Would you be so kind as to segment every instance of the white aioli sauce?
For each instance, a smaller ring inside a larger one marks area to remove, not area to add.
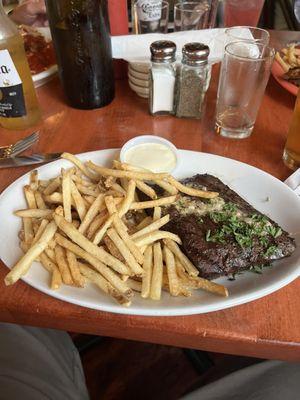
[[[127,150],[124,156],[124,161],[134,166],[143,168],[149,170],[153,172],[171,172],[175,168],[176,164],[176,157],[173,151],[167,146],[163,144],[155,143],[146,143],[138,145],[132,147]]]

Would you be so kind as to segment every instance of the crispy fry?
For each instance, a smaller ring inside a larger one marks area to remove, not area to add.
[[[58,233],[55,237],[58,244],[71,251],[79,257],[86,261],[90,264],[102,275],[117,289],[121,291],[125,295],[129,298],[133,296],[132,290],[118,277],[118,275],[104,264],[89,253],[70,241],[59,234]]]
[[[53,212],[53,210],[49,209],[26,209],[22,210],[18,210],[14,212],[14,215],[25,218],[44,218],[50,216]]]
[[[157,200],[147,201],[137,202],[133,202],[130,207],[131,210],[138,210],[143,209],[152,208],[160,206],[167,205],[171,204],[175,202],[177,198],[177,196],[173,195],[175,196],[170,196],[161,198]]]
[[[99,190],[97,190],[97,188],[94,189],[84,185],[77,183],[77,187],[80,193],[83,193],[81,194],[86,195],[94,197],[94,198],[98,196],[99,192]]]
[[[135,233],[141,231],[143,229],[147,226],[151,224],[153,221],[151,217],[149,216],[145,217],[135,228],[135,232],[136,231]]]
[[[25,218],[22,218],[23,224],[24,234],[25,242],[29,244],[30,244],[33,238],[34,234],[33,232],[32,219],[27,217],[23,217]]]
[[[44,201],[42,194],[38,190],[34,192],[35,196],[35,200],[37,205],[37,208],[42,209],[46,209],[47,207]]]
[[[91,205],[84,217],[79,228],[79,232],[83,234],[85,233],[87,229],[98,213],[101,205],[103,204],[104,196],[104,194],[99,194]]]
[[[121,206],[118,213],[119,213],[120,218],[124,216],[128,211],[129,210],[134,199],[135,190],[136,186],[135,182],[132,180],[130,180],[128,184],[127,193],[125,198],[121,205]]]
[[[69,268],[71,273],[71,275],[76,286],[80,287],[84,287],[85,282],[83,277],[80,272],[79,266],[78,265],[76,256],[70,250],[66,250],[66,254]]]
[[[97,165],[90,161],[88,161],[87,166],[94,171],[95,171],[101,175],[106,176],[112,176],[118,178],[136,179],[141,180],[146,180],[163,179],[168,177],[168,173],[154,173],[148,172],[130,171],[126,171],[106,168],[101,166]]]
[[[100,289],[113,298],[120,304],[124,305],[125,306],[129,306],[131,302],[130,300],[131,296],[128,297],[111,285],[111,283],[106,280],[101,274],[95,271],[85,264],[83,263],[78,262],[79,268],[81,273],[89,280],[98,286]]]
[[[39,184],[38,177],[38,171],[36,170],[34,170],[30,172],[30,187],[33,192],[37,191],[38,189]]]
[[[179,182],[174,178],[170,175],[168,178],[169,183],[171,184],[177,189],[181,192],[189,195],[204,198],[213,198],[218,197],[219,194],[217,192],[213,192],[196,189],[186,186]]]
[[[52,262],[56,263],[56,259],[54,250],[48,247],[49,248],[46,248],[44,252],[47,256],[47,257],[51,259]]]
[[[126,261],[127,264],[136,276],[137,274],[138,276],[143,274],[143,270],[141,266],[138,263],[124,242],[120,237],[116,231],[115,229],[108,229],[107,234],[116,246]]]
[[[136,185],[139,190],[144,193],[152,199],[157,199],[157,195],[154,189],[153,188],[142,181],[140,180],[136,180]]]
[[[107,213],[104,211],[97,216],[95,218],[88,228],[87,231],[86,235],[89,240],[92,240],[93,236],[94,238],[95,233],[106,220],[108,217]]]
[[[276,51],[275,58],[281,66],[283,69],[285,73],[289,71],[290,67],[283,59],[280,55],[278,51],[277,53]]]
[[[165,180],[154,180],[153,182],[159,186],[163,189],[168,193],[172,195],[176,195],[178,192],[178,190],[173,186]]]
[[[129,287],[135,291],[140,292],[142,291],[142,282],[129,278],[126,282]]]
[[[143,267],[144,273],[142,279],[142,285],[141,296],[144,298],[148,298],[150,294],[151,282],[152,277],[153,259],[153,248],[152,246],[148,246],[144,254],[144,260]]]
[[[168,239],[163,239],[164,242],[167,246],[179,260],[183,265],[185,269],[191,277],[192,276],[196,276],[200,273],[197,269],[183,253],[180,249],[178,245],[172,240]]]
[[[108,265],[114,269],[121,274],[130,274],[128,267],[105,251],[103,248],[97,246],[91,242],[85,237],[70,223],[65,220],[62,216],[55,214],[54,218],[56,222],[59,227],[70,239],[92,255],[100,261]]]
[[[61,182],[61,180],[60,176],[59,176],[54,179],[49,181],[49,183],[46,187],[43,192],[44,195],[49,195],[56,191],[60,186]]]
[[[122,186],[115,182],[115,183],[112,184],[111,189],[115,190],[115,191],[120,193],[121,195],[125,196],[126,194],[126,190],[124,190]]]
[[[83,220],[85,216],[87,211],[86,210],[85,203],[81,195],[74,182],[72,180],[70,181],[71,187],[71,195],[74,201],[76,210],[77,210],[79,216],[81,221]]]
[[[110,238],[106,235],[103,240],[110,254],[118,259],[122,262],[125,263],[126,261],[118,249]]]
[[[116,179],[116,178],[112,176],[108,176],[105,180],[104,182],[104,186],[107,188],[109,188],[115,183]]]
[[[36,201],[35,198],[34,192],[29,185],[25,185],[27,186],[24,186],[24,192],[27,203],[29,208],[32,209],[36,209],[37,207]]]
[[[63,169],[62,170],[62,189],[63,203],[64,215],[65,219],[69,222],[72,222],[71,207],[71,181],[69,173]]]
[[[38,241],[29,249],[27,253],[23,255],[23,256],[5,277],[5,284],[10,285],[14,283],[23,275],[28,271],[32,263],[46,248],[48,243],[54,235],[57,229],[57,227],[54,221],[51,221],[48,225]]]
[[[109,214],[110,215],[111,215],[117,212],[117,208],[116,208],[113,196],[105,196],[104,201]]]
[[[85,175],[89,178],[94,182],[98,182],[99,178],[98,174],[96,174],[90,171],[81,161],[81,160],[72,154],[65,152],[64,152],[61,157],[71,162],[82,171],[84,175]]]
[[[162,255],[161,244],[158,242],[153,245],[153,269],[151,285],[150,294],[150,298],[154,300],[160,300],[161,296],[162,285],[163,271],[163,264]]]
[[[104,223],[101,228],[97,231],[93,240],[93,244],[96,245],[98,245],[102,240],[107,231],[113,223],[114,215],[110,215],[106,221]]]
[[[161,207],[155,207],[153,213],[153,221],[156,221],[161,219],[162,210]]]
[[[181,244],[181,239],[176,235],[170,232],[166,231],[162,231],[156,230],[158,231],[151,232],[138,238],[134,241],[137,246],[140,247],[147,245],[148,245],[162,239],[172,239],[172,241],[176,242],[180,244]]]
[[[177,275],[175,262],[175,258],[173,254],[167,246],[165,245],[163,249],[163,253],[164,259],[167,269],[168,280],[169,286],[170,294],[174,296],[178,296],[180,292],[180,287],[179,280]]]
[[[56,264],[55,264],[44,252],[40,254],[40,259],[41,263],[44,267],[51,275],[51,284],[50,286],[52,290],[56,290],[60,288],[62,283],[62,279],[61,274]]]
[[[131,235],[131,239],[134,240],[152,232],[156,231],[169,222],[170,218],[170,215],[168,214],[163,217],[151,223],[144,228],[138,231]]]
[[[117,214],[116,214],[114,219],[113,222],[115,228],[118,234],[124,242],[136,260],[139,264],[143,264],[144,257],[140,250],[130,237],[127,232],[126,228],[126,225],[124,229],[124,224]]]
[[[56,245],[54,251],[55,252],[56,264],[57,264],[62,277],[62,281],[67,285],[73,285],[73,281],[68,264],[66,258],[66,256],[65,249],[59,245]]]
[[[43,219],[40,224],[38,229],[35,235],[31,244],[33,245],[34,244],[39,240],[41,236],[49,222],[50,221],[48,221],[44,219]]]

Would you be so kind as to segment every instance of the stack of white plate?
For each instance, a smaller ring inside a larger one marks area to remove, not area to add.
[[[128,64],[128,75],[129,85],[132,90],[137,93],[140,97],[147,98],[149,97],[149,73],[150,63],[142,63],[134,62]]]

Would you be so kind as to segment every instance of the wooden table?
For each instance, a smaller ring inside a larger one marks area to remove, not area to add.
[[[300,360],[300,280],[295,281],[286,287],[262,299],[243,305],[222,311],[206,314],[182,317],[147,317],[118,315],[87,309],[57,300],[41,293],[21,281],[11,287],[5,287],[3,281],[7,268],[0,263],[0,320],[8,322],[123,338],[207,350],[217,352],[260,357],[269,359]],[[150,133],[162,136],[170,140],[179,148],[208,152],[240,160],[264,170],[280,179],[285,179],[291,172],[284,165],[281,158],[295,98],[279,86],[271,76],[252,136],[244,141],[224,139],[216,135],[213,128],[217,81],[217,74],[214,73],[208,94],[206,115],[202,122],[194,120],[182,120],[171,117],[151,117],[147,111],[147,101],[138,97],[130,91],[126,81],[118,81],[116,87],[116,98],[111,105],[103,109],[92,111],[82,111],[69,108],[65,103],[60,85],[57,79],[38,90],[44,120],[42,125],[40,141],[35,150],[44,151],[66,151],[77,153],[92,150],[119,147],[127,140],[139,134]],[[2,190],[19,176],[30,170],[30,167],[16,169],[0,170],[0,190]],[[277,46],[300,36],[300,33],[282,33],[274,32],[271,37]],[[26,134],[3,130],[0,130],[1,144],[6,144]]]

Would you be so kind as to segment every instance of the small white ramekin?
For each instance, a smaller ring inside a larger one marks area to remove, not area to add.
[[[177,149],[175,145],[171,142],[161,137],[152,135],[142,135],[133,138],[126,142],[122,147],[120,151],[120,160],[121,162],[125,162],[125,153],[131,148],[137,145],[149,143],[163,144],[164,145],[171,149],[174,154],[176,158],[176,164],[172,171],[170,171],[170,173],[174,173],[174,172],[178,166],[179,162],[179,154]]]

